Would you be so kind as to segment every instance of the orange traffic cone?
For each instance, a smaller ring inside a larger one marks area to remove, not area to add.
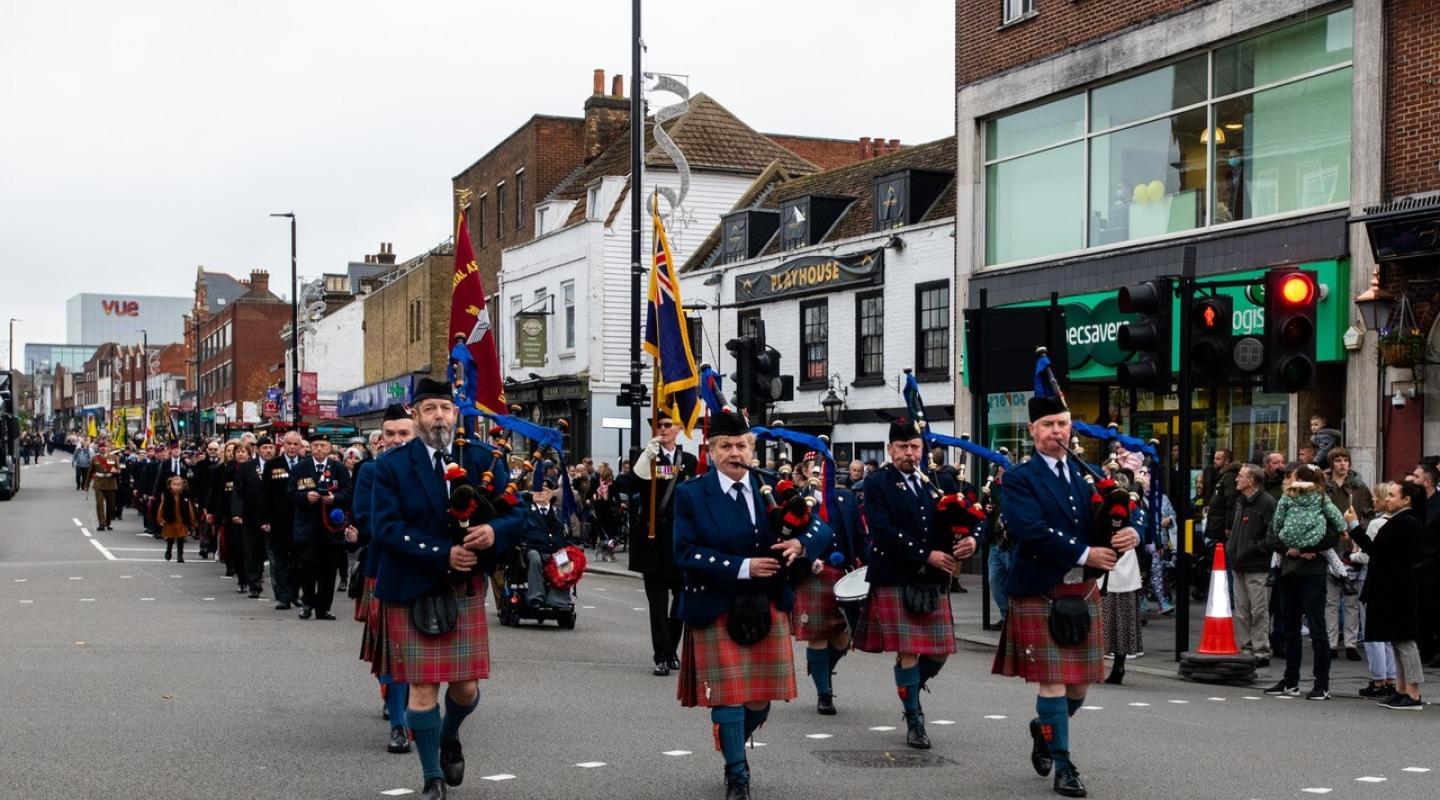
[[[1233,618],[1230,599],[1228,574],[1226,569],[1225,552],[1222,544],[1217,544],[1214,549],[1212,571],[1201,642],[1196,652],[1209,655],[1234,655],[1240,652],[1235,639]]]

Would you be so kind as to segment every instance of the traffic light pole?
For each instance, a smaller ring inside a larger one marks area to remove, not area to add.
[[[1191,516],[1193,503],[1188,501],[1191,491],[1188,466],[1191,462],[1193,401],[1190,371],[1184,363],[1178,370],[1179,416],[1179,473],[1187,484],[1180,496],[1187,499],[1177,510],[1177,529],[1180,539],[1176,555],[1176,578],[1175,659],[1179,663],[1183,653],[1189,650],[1190,570],[1193,558],[1194,537]],[[1196,252],[1194,247],[1186,247],[1183,252],[1182,273],[1178,283],[1179,308],[1189,310],[1194,295],[1195,285]],[[1180,324],[1179,329],[1180,342],[1178,352],[1184,354],[1189,352],[1190,329],[1188,324]]]

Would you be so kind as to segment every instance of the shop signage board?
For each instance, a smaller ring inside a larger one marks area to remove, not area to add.
[[[516,315],[516,344],[518,361],[521,368],[542,368],[546,365],[547,355],[548,331],[547,317],[543,314],[526,312]]]
[[[855,285],[878,285],[883,281],[884,267],[884,248],[875,249],[842,257],[820,256],[808,256],[787,261],[767,270],[735,276],[735,301],[738,305],[768,302],[778,299],[831,291]]]

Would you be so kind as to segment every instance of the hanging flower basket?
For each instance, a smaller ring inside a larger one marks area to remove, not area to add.
[[[1426,359],[1428,347],[1425,337],[1414,331],[1393,331],[1382,334],[1378,344],[1381,363],[1386,366],[1404,368],[1412,367]]]

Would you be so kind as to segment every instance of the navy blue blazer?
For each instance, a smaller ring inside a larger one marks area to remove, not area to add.
[[[294,469],[290,471],[288,488],[294,509],[294,540],[298,546],[328,540],[331,536],[320,516],[325,512],[323,503],[310,503],[307,498],[308,492],[319,489],[328,489],[333,498],[331,507],[348,510],[350,506],[352,488],[350,475],[344,464],[332,457],[328,461],[329,481],[325,486],[324,467],[318,470],[312,456],[306,455],[298,460]]]
[[[771,529],[760,493],[761,479],[752,471],[747,474],[755,509],[755,526],[737,504],[720,489],[719,471],[713,469],[705,475],[681,484],[675,490],[674,553],[686,586],[679,599],[679,616],[687,625],[698,626],[706,625],[730,608],[732,600],[742,587],[739,572],[743,560],[757,556],[760,546],[780,541],[778,533]],[[814,514],[811,527],[801,535],[805,558],[820,558],[831,544],[832,529]],[[793,591],[786,582],[778,605],[781,611],[788,611],[793,605]]]
[[[1006,585],[1006,592],[1012,596],[1028,596],[1042,594],[1060,583],[1065,573],[1080,563],[1090,540],[1092,524],[1091,501],[1093,490],[1086,482],[1074,462],[1067,458],[1068,485],[1048,467],[1044,459],[1037,453],[1028,461],[1006,472],[1004,482],[1003,518],[1013,549],[1013,568]]]
[[[451,543],[448,533],[447,493],[444,483],[437,474],[424,444],[417,437],[374,462],[370,517],[372,552],[377,558],[375,596],[386,603],[405,603],[426,592],[448,574]],[[499,451],[486,444],[473,443],[453,448],[461,465],[467,470],[466,482],[476,486],[483,471],[492,471],[497,486],[509,483],[509,472]],[[479,571],[492,572],[498,558],[519,540],[525,527],[526,512],[510,509],[489,523],[497,534],[493,548],[479,553]]]
[[[836,487],[832,496],[826,503],[828,523],[832,530],[833,538],[831,546],[826,553],[827,559],[830,551],[839,551],[844,557],[844,568],[848,568],[860,563],[866,563],[869,559],[868,545],[861,522],[860,505],[856,494],[846,487]]]
[[[867,476],[863,485],[865,500],[865,517],[869,527],[872,548],[867,575],[868,583],[878,586],[901,586],[913,582],[925,571],[929,553],[936,550],[947,553],[951,551],[953,540],[948,532],[937,531],[935,524],[935,501],[922,484],[919,498],[906,485],[906,476],[890,463]],[[936,582],[949,577],[932,569],[928,577]]]

